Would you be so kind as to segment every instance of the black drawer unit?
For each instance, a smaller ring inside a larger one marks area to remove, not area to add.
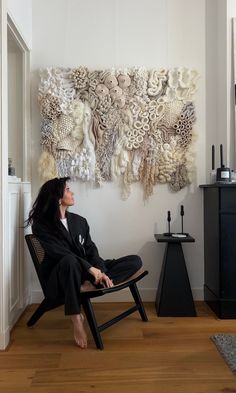
[[[221,183],[212,185],[204,185],[200,186],[204,192],[204,287],[204,299],[219,318],[225,319],[229,318],[236,319],[236,184],[224,184]]]

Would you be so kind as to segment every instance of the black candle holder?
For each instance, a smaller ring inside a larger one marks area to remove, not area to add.
[[[170,227],[171,217],[171,213],[169,210],[167,213],[168,230],[168,232],[163,234],[165,236],[171,236]]]
[[[182,237],[186,237],[190,235],[189,234],[183,231],[183,223],[184,211],[184,207],[182,204],[180,208],[181,224],[181,232],[177,233],[171,233],[170,228],[171,217],[171,213],[169,210],[167,213],[168,230],[169,231],[163,234],[165,236]]]

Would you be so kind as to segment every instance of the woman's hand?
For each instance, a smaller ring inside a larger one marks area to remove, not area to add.
[[[95,284],[100,284],[107,288],[113,287],[114,285],[112,281],[105,273],[101,272],[101,270],[94,267],[92,267],[88,269],[89,273],[94,276],[95,280]]]
[[[114,286],[113,282],[104,272],[101,280],[100,283],[100,285],[101,283],[104,287],[109,288]]]
[[[89,273],[95,278],[95,284],[99,284],[103,274],[100,269],[94,268],[96,267],[92,267],[88,269]]]

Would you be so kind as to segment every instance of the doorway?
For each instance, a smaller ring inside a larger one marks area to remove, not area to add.
[[[30,83],[29,78],[30,68],[29,59],[30,57],[28,48],[22,39],[8,14],[7,25],[7,60],[8,82],[8,160],[10,160],[12,170],[9,171],[9,174],[18,178],[22,181],[30,181],[30,166],[29,162],[30,156],[30,137],[29,128],[30,112],[29,114],[30,107],[29,103],[30,97]]]

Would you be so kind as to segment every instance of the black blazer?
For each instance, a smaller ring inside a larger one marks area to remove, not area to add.
[[[32,224],[32,232],[36,235],[45,251],[45,256],[41,265],[43,274],[46,280],[48,279],[53,268],[64,256],[70,254],[76,257],[83,269],[87,271],[90,267],[94,266],[105,272],[106,268],[103,260],[99,255],[97,248],[90,236],[89,230],[89,226],[85,218],[73,213],[67,212],[66,215],[69,232],[60,221],[59,229],[54,229],[45,223],[39,222],[37,221]]]

